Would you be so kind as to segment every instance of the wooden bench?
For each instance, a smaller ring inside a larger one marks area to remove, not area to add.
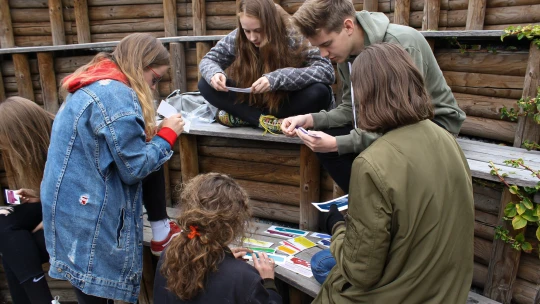
[[[308,301],[309,302],[317,295],[320,290],[321,286],[313,277],[309,278],[298,274],[282,267],[276,266],[275,273],[276,278],[291,287],[288,291],[290,303],[294,304]],[[273,248],[277,247],[278,243],[284,239],[273,237],[263,232],[272,225],[255,222],[252,222],[248,232],[255,239],[274,243]],[[469,292],[467,304],[493,304],[500,303],[487,298],[473,292]],[[322,250],[320,247],[313,247],[297,254],[296,256],[309,262],[314,254]],[[152,236],[149,224],[145,216],[144,227],[144,245],[148,248]],[[146,278],[152,273],[148,270],[143,273],[143,289],[148,290],[146,286],[153,286],[153,278]],[[168,208],[168,215],[172,218],[177,218],[180,213],[180,209]],[[307,238],[315,242],[321,239],[311,237],[308,234]],[[145,258],[145,263],[148,261]],[[150,294],[153,296],[153,292]]]

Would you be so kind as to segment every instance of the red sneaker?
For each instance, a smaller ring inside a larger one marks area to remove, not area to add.
[[[175,222],[171,221],[170,222],[170,231],[167,237],[163,240],[158,242],[158,241],[151,240],[151,252],[156,256],[160,256],[162,252],[165,248],[171,241],[173,238],[180,234],[182,230],[180,228]]]

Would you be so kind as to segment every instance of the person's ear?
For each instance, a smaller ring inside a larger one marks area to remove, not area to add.
[[[353,20],[354,19],[348,18],[347,17],[344,21],[344,29],[350,37],[354,31],[355,25],[355,24]]]

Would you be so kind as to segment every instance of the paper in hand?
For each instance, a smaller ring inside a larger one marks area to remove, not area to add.
[[[329,212],[331,204],[332,205],[333,204],[337,205],[338,210],[341,211],[348,209],[348,195],[346,195],[329,201],[318,203],[312,203],[319,211],[324,212]]]
[[[178,111],[173,106],[166,102],[167,101],[162,100],[157,110],[157,113],[165,117],[166,118],[168,118],[173,115],[178,113]]]
[[[231,87],[227,86],[226,88],[231,91],[242,93],[251,93],[251,88],[241,88]]]
[[[10,190],[6,189],[5,191],[5,195],[7,204],[13,205],[17,205],[21,203],[20,200],[20,196],[16,194],[15,194],[14,190]]]
[[[320,138],[320,136],[316,134],[312,133],[311,133],[302,127],[298,127],[297,129],[301,131],[303,133],[309,136],[316,138]]]

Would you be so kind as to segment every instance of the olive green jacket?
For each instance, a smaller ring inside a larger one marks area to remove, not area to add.
[[[353,163],[350,187],[348,214],[345,219],[346,225],[335,225],[330,249],[337,262],[324,283],[319,294],[313,303],[337,304],[360,303],[458,304],[465,303],[471,286],[473,269],[474,208],[471,175],[466,159],[453,136],[429,120],[420,122],[391,131],[380,138],[358,156]]]
[[[375,43],[387,42],[401,45],[411,56],[416,66],[424,78],[427,91],[431,98],[434,108],[435,116],[434,121],[442,126],[451,133],[458,134],[466,115],[459,107],[451,91],[446,82],[429,45],[421,33],[411,27],[394,24],[390,24],[389,19],[382,13],[372,13],[365,11],[360,11],[356,16],[364,32],[364,45],[368,46]],[[330,111],[322,111],[318,113],[313,113],[314,129],[320,130],[350,125],[354,126],[352,109],[350,83],[350,73],[347,62],[338,64],[338,71],[343,83],[343,90],[342,103],[336,108]],[[353,129],[350,134],[336,137],[339,154],[354,153],[360,153],[381,135],[363,131],[359,129]],[[349,59],[352,65],[355,56]]]

